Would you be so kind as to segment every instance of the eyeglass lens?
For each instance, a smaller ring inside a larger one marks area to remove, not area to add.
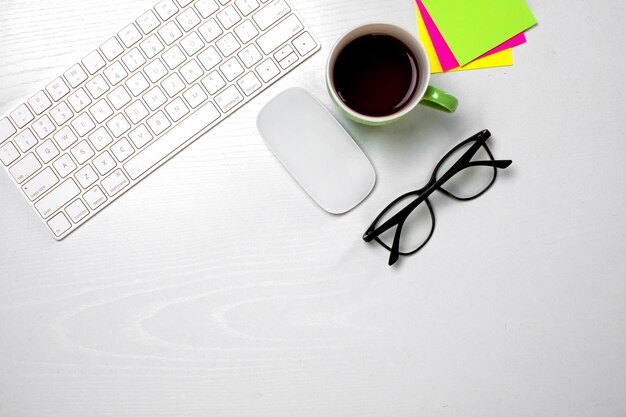
[[[455,197],[461,199],[467,199],[475,197],[486,190],[494,181],[496,174],[496,168],[483,166],[472,166],[464,169],[456,174],[440,187]],[[472,141],[462,145],[451,153],[440,165],[436,173],[436,180],[440,179],[462,156],[475,142]],[[483,144],[478,150],[470,161],[487,161],[494,159]]]

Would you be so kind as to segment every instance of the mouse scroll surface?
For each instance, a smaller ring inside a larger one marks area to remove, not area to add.
[[[257,126],[260,133],[269,148],[292,176],[317,204],[330,213],[335,214],[342,214],[354,208],[368,196],[375,183],[375,172],[369,160],[351,137],[320,102],[302,88],[292,88],[283,92],[273,99],[263,108],[258,117]]]

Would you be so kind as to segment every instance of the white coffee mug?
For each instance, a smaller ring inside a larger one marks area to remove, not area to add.
[[[453,96],[435,87],[429,85],[430,77],[430,66],[428,57],[424,47],[417,38],[404,29],[395,25],[387,23],[371,23],[355,28],[348,32],[338,40],[332,49],[327,62],[326,75],[327,88],[331,97],[340,110],[349,118],[357,122],[368,125],[383,125],[391,123],[401,118],[413,110],[419,103],[439,110],[451,113],[455,111],[458,105],[458,100]],[[340,97],[335,86],[333,74],[337,58],[346,46],[356,39],[370,34],[379,34],[392,36],[406,45],[416,58],[419,74],[417,87],[410,101],[398,111],[386,116],[373,116],[360,113],[346,105]]]

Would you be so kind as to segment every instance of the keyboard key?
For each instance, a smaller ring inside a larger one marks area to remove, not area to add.
[[[56,188],[36,203],[35,207],[43,218],[46,218],[50,216],[55,212],[68,203],[80,193],[80,189],[71,178],[70,178]]]
[[[126,85],[135,97],[139,95],[148,89],[150,85],[142,73],[137,73],[129,79],[126,83]]]
[[[106,96],[117,111],[130,102],[132,99],[131,97],[123,86],[119,86]]]
[[[190,4],[193,0],[176,0],[177,4],[182,8],[183,8]]]
[[[265,30],[281,19],[283,17],[287,15],[291,10],[290,8],[284,0],[274,0],[263,8],[262,10],[255,14],[253,18],[261,30]]]
[[[181,64],[187,59],[185,55],[178,46],[175,46],[170,49],[161,55],[163,59],[170,69],[174,69]]]
[[[179,24],[185,32],[189,31],[199,24],[201,20],[200,19],[193,9],[194,8],[190,8],[177,17],[177,20]]]
[[[214,71],[202,80],[202,83],[209,93],[209,94],[213,95],[219,91],[226,86],[226,83],[218,71]]]
[[[292,42],[301,56],[305,56],[306,55],[317,47],[317,44],[313,38],[308,32],[304,32],[303,34],[298,37]]]
[[[87,82],[86,86],[91,95],[94,99],[98,99],[110,89],[109,85],[105,80],[102,75],[98,75]]]
[[[158,59],[157,59],[145,67],[145,72],[148,77],[153,83],[157,82],[165,76],[168,72],[162,62]]]
[[[222,60],[221,56],[217,51],[215,47],[211,46],[208,48],[198,56],[198,59],[205,69],[209,71],[219,64]]]
[[[76,143],[78,139],[77,137],[69,126],[66,126],[54,134],[54,138],[56,142],[62,150],[65,150],[75,143]]]
[[[219,10],[219,7],[215,1],[216,0],[200,0],[194,5],[200,14],[203,18],[207,18]]]
[[[43,163],[47,163],[58,156],[60,153],[58,149],[52,140],[48,139],[35,149]]]
[[[146,126],[142,124],[133,131],[129,133],[129,137],[131,141],[132,141],[136,148],[140,149],[148,143],[153,139],[152,135],[146,127]]]
[[[289,55],[294,52],[293,47],[292,49],[291,45],[288,44],[278,50],[273,56],[275,60],[279,62],[283,59],[287,57]]]
[[[249,96],[256,91],[262,87],[262,85],[258,78],[254,73],[255,72],[250,72],[236,82],[245,95]]]
[[[100,49],[105,57],[110,61],[112,61],[123,53],[124,49],[116,37],[110,39],[101,46]]]
[[[19,152],[10,141],[0,145],[0,161],[6,166],[8,166],[19,158]]]
[[[22,152],[26,152],[30,150],[34,146],[39,142],[30,129],[26,129],[20,133],[20,134],[16,135],[14,139],[19,148]]]
[[[67,207],[65,211],[70,218],[74,223],[77,223],[88,215],[89,211],[83,202],[79,199],[78,199]]]
[[[247,68],[251,68],[253,66],[257,63],[260,62],[263,56],[255,45],[251,44],[240,52],[238,56]]]
[[[0,119],[0,144],[7,140],[9,138],[17,132],[17,130],[16,129],[8,118],[2,118],[4,119]]]
[[[64,73],[64,76],[72,88],[75,88],[82,83],[87,80],[88,77],[86,73],[80,65],[78,63]]]
[[[189,109],[180,97],[165,106],[165,110],[170,117],[173,122],[177,122],[189,113]]]
[[[108,132],[104,127],[100,127],[92,133],[89,137],[90,142],[97,151],[104,149],[108,145],[113,142],[113,140]]]
[[[295,15],[291,15],[273,28],[257,39],[257,43],[265,54],[269,54],[281,45],[305,28]]]
[[[148,125],[154,134],[158,136],[171,126],[171,122],[167,118],[163,112],[164,111],[160,111],[146,121]]]
[[[160,21],[156,16],[153,11],[150,10],[145,13],[136,21],[139,26],[145,35],[149,34],[160,25]]]
[[[101,123],[112,115],[113,111],[106,100],[102,99],[95,103],[89,110],[94,119],[97,123]]]
[[[154,111],[157,109],[167,101],[167,97],[165,95],[158,86],[152,89],[147,93],[143,97],[146,103],[151,110]]]
[[[251,21],[247,20],[235,28],[235,32],[240,41],[244,44],[248,43],[251,40],[259,34],[259,32]]]
[[[38,159],[37,159],[33,153],[30,153],[14,165],[13,165],[9,171],[19,185],[21,183],[33,174],[39,170],[42,166]]]
[[[70,150],[72,154],[78,163],[81,165],[94,156],[94,152],[86,140],[83,140]]]
[[[53,101],[57,101],[64,97],[70,91],[69,88],[60,77],[56,79],[46,87],[46,90],[52,99]]]
[[[61,178],[65,178],[75,170],[77,166],[72,159],[68,154],[64,154],[58,159],[53,163],[53,167]]]
[[[91,100],[86,92],[83,88],[81,88],[74,92],[68,97],[68,101],[74,110],[75,112],[79,112],[83,110],[90,104],[91,104]]]
[[[85,189],[95,183],[98,178],[97,174],[96,174],[91,165],[87,165],[80,169],[75,175],[75,177],[83,188]]]
[[[182,68],[181,66],[180,72],[187,83],[187,84],[191,84],[204,75],[204,72],[200,66],[195,60],[192,60],[186,64]]]
[[[125,109],[125,112],[130,119],[133,124],[137,124],[146,117],[148,116],[149,112],[144,105],[141,100],[137,100]]]
[[[239,91],[234,85],[232,85],[214,98],[216,103],[224,113],[227,113],[243,101],[244,98]]]
[[[95,124],[87,113],[83,113],[71,122],[71,123],[79,137],[84,137],[88,133],[95,128]]]
[[[115,168],[116,163],[112,157],[109,152],[106,151],[100,155],[93,160],[93,163],[95,167],[100,174],[100,175],[104,175],[108,174],[111,170]]]
[[[119,38],[120,38],[125,46],[129,48],[138,42],[142,37],[142,35],[134,24],[131,24],[118,33]]]
[[[219,20],[223,27],[227,30],[234,26],[240,21],[241,21],[241,17],[234,7],[231,5],[225,8],[217,14],[218,21]]]
[[[106,65],[106,61],[105,61],[97,50],[95,50],[85,57],[82,61],[83,64],[87,70],[92,75],[96,73]]]
[[[241,45],[230,32],[223,37],[219,40],[218,40],[216,44],[223,56],[227,57],[231,55],[240,48]]]
[[[204,43],[196,32],[193,32],[188,36],[180,41],[181,45],[187,54],[187,55],[192,56],[198,52],[204,47]]]
[[[145,54],[148,59],[151,59],[159,53],[164,49],[163,45],[156,35],[152,35],[149,37],[140,44],[140,47]]]
[[[120,169],[117,169],[115,172],[101,182],[102,186],[109,196],[114,196],[128,186],[131,183],[128,179]]]
[[[235,0],[235,4],[238,9],[243,16],[247,16],[257,9],[259,8],[259,2],[256,0]]]
[[[126,78],[128,74],[119,61],[118,61],[104,70],[104,74],[109,82],[111,86],[115,86],[121,82]]]
[[[291,53],[291,54],[279,62],[279,64],[283,69],[287,69],[288,68],[295,64],[298,60],[299,59],[296,53]]]
[[[48,226],[57,237],[61,236],[64,233],[68,231],[71,227],[71,223],[67,219],[63,213],[59,213],[47,222]]]
[[[166,45],[170,45],[174,43],[178,38],[182,37],[182,33],[175,22],[171,21],[159,30],[158,32],[161,37],[166,44]]]
[[[215,19],[211,19],[206,23],[201,26],[198,30],[207,43],[211,43],[220,36],[223,32],[221,28]]]
[[[209,126],[220,118],[220,114],[211,103],[199,108],[193,117],[188,118],[178,124],[171,130],[158,139],[144,150],[128,161],[124,166],[131,179],[137,179],[185,143],[192,137]]]
[[[185,89],[185,84],[177,73],[174,73],[167,78],[163,81],[162,86],[166,93],[171,97],[177,96],[176,95]]]
[[[111,150],[118,161],[122,162],[135,153],[134,149],[127,139],[122,139],[112,146]]]
[[[139,68],[144,64],[145,64],[146,60],[139,50],[138,48],[134,48],[122,57],[122,60],[130,72],[133,72]]]
[[[36,133],[40,139],[45,139],[49,134],[53,132],[56,128],[54,124],[46,114],[38,120],[32,126]]]
[[[172,0],[163,0],[155,6],[155,9],[163,21],[166,21],[178,12],[178,8]]]
[[[62,125],[73,117],[73,113],[70,108],[65,102],[61,102],[59,105],[52,109],[50,113],[58,126],[62,126]]]
[[[27,101],[29,104],[36,114],[36,115],[40,115],[52,105],[52,103],[45,93],[42,91],[40,91]],[[2,142],[0,139],[0,143]]]
[[[21,104],[23,105],[18,106],[15,110],[10,113],[11,119],[14,121],[18,128],[22,128],[23,127],[34,119],[34,116],[25,104]],[[2,141],[2,123],[0,120],[0,144]],[[11,130],[12,126],[6,130],[9,131]],[[2,120],[7,120],[6,118]]]
[[[22,189],[30,201],[34,201],[35,200],[44,194],[60,181],[58,179],[50,167],[47,167],[24,185],[23,185]]]
[[[200,85],[196,84],[184,93],[183,94],[185,99],[190,106],[190,107],[194,109],[204,102],[208,99],[208,97]]]
[[[89,191],[84,194],[83,197],[88,205],[93,211],[99,207],[107,201],[106,197],[100,188],[100,187],[96,186]]]
[[[263,81],[267,83],[278,75],[280,71],[272,59],[268,59],[265,61],[256,68],[257,73],[259,74]]]
[[[120,114],[115,115],[112,119],[107,122],[107,126],[115,138],[118,138],[128,131],[131,127],[130,123],[126,119],[123,114],[119,113]]]
[[[225,62],[224,64],[220,66],[220,69],[228,81],[232,81],[241,75],[244,71],[243,67],[235,57],[233,57]]]

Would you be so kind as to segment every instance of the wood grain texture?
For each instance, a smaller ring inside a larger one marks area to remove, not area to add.
[[[373,20],[395,21],[415,30],[411,0],[293,0],[324,45],[322,51],[218,127],[204,136],[63,242],[53,241],[3,174],[0,179],[0,417],[197,416],[564,416],[626,416],[626,259],[626,198],[623,193],[625,141],[621,101],[626,94],[626,82],[620,75],[609,76],[601,58],[611,56],[613,68],[626,67],[626,56],[614,53],[625,36],[623,1],[608,0],[592,10],[582,1],[529,2],[542,25],[529,33],[529,44],[517,49],[514,68],[434,76],[433,84],[456,93],[462,105],[453,117],[423,108],[397,124],[382,128],[361,127],[338,117],[375,164],[379,181],[370,199],[346,216],[330,216],[316,207],[283,170],[258,137],[254,121],[263,104],[280,91],[295,84],[307,88],[331,108],[323,83],[325,58],[335,39],[354,25]],[[4,113],[152,5],[152,1],[3,0],[0,16],[0,112]],[[376,213],[398,194],[422,185],[435,162],[455,143],[486,126],[494,133],[493,148],[497,157],[514,159],[514,165],[484,197],[466,204],[433,197],[438,223],[433,240],[424,251],[389,269],[384,251],[359,239]],[[587,33],[579,30],[590,25],[604,29]]]

